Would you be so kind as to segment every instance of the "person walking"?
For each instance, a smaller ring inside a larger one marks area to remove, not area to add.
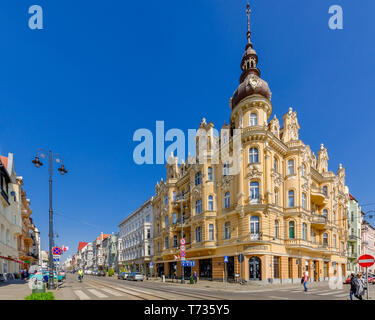
[[[306,292],[308,291],[307,284],[309,279],[308,275],[308,271],[305,271],[305,272],[301,280],[301,283],[302,281],[304,287],[304,291]]]
[[[196,270],[195,272],[194,270],[194,282],[197,283],[197,278],[198,280],[197,274]]]
[[[353,300],[354,295],[356,290],[355,283],[355,275],[353,272],[350,277],[351,277],[350,282],[350,300]]]
[[[365,294],[365,290],[368,288],[365,289],[365,285],[366,286],[361,274],[357,274],[357,276],[354,281],[355,290],[355,294],[354,295],[357,299],[362,300],[363,300],[363,295]]]

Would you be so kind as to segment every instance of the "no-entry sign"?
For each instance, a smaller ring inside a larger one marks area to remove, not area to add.
[[[368,267],[372,266],[375,262],[375,260],[373,256],[369,255],[361,255],[358,260],[358,264],[362,267]]]

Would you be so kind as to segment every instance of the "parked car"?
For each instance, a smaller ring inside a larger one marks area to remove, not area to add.
[[[118,275],[118,279],[122,279],[123,280],[127,279],[127,278],[130,273],[128,272],[120,272]]]
[[[105,272],[103,270],[99,270],[101,271],[98,271],[97,275],[100,276],[105,276]]]
[[[138,272],[132,272],[127,276],[126,280],[139,281],[143,281],[144,279],[144,275],[142,273]]]

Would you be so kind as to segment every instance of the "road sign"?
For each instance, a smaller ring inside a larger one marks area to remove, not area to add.
[[[180,244],[183,245],[186,243],[185,239],[183,238],[180,239]]]
[[[228,263],[228,256],[224,256],[224,262],[227,263]]]
[[[54,247],[53,250],[53,254],[56,255],[61,255],[62,252],[60,248],[58,247]]]
[[[180,250],[184,252],[185,250],[186,252],[186,248],[185,245],[181,245],[180,248]]]
[[[238,262],[240,262],[240,263],[244,261],[244,256],[245,255],[242,254],[238,255]]]
[[[362,267],[368,267],[372,266],[375,262],[375,260],[373,256],[369,255],[363,255],[358,258],[358,264]]]
[[[187,252],[183,251],[180,253],[181,257],[186,257],[186,253]]]
[[[195,261],[183,260],[185,261],[181,261],[181,265],[185,267],[194,267],[195,265]]]

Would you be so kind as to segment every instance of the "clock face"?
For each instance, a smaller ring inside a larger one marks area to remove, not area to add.
[[[252,86],[253,89],[255,89],[258,85],[260,81],[260,79],[254,75],[252,75],[249,79],[248,83]]]

